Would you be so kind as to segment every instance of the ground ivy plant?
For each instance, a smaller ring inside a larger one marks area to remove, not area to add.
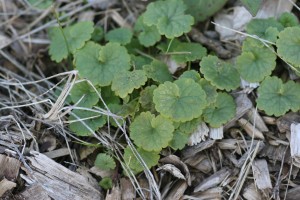
[[[95,111],[96,107],[107,109],[119,116],[130,119],[129,134],[138,152],[148,167],[156,166],[160,151],[165,148],[176,150],[184,148],[190,134],[194,131],[200,123],[205,122],[211,127],[218,128],[225,124],[235,116],[236,106],[231,92],[239,89],[241,78],[251,83],[258,82],[260,86],[257,91],[257,108],[269,115],[280,116],[291,110],[296,111],[300,109],[300,85],[293,81],[284,82],[279,77],[271,76],[276,66],[276,59],[280,56],[297,74],[300,70],[300,60],[298,55],[300,51],[300,28],[296,17],[289,13],[284,13],[277,19],[253,19],[246,28],[247,33],[264,40],[249,38],[244,41],[241,54],[234,60],[226,61],[215,56],[213,52],[208,52],[200,43],[194,43],[187,39],[185,33],[189,32],[195,22],[194,17],[186,11],[191,9],[192,1],[184,0],[166,0],[149,3],[144,13],[139,16],[132,30],[125,28],[118,28],[110,31],[103,35],[102,27],[94,26],[92,22],[79,22],[67,27],[54,27],[49,32],[51,42],[49,50],[52,60],[59,62],[63,61],[74,66],[78,70],[79,76],[78,82],[70,92],[71,100],[77,107],[69,116],[71,130],[79,136],[91,137],[94,132],[106,125],[113,127],[119,127],[113,119]],[[116,167],[115,159],[107,154],[101,153],[96,157],[95,166],[107,171]],[[124,160],[134,173],[142,172],[143,168],[134,155],[130,148],[126,147],[124,151]],[[185,67],[183,71],[177,74],[171,74],[168,68],[168,63],[163,60],[170,60],[177,65]],[[109,189],[110,179],[105,179],[101,184]],[[255,12],[255,7],[248,1],[243,1]],[[106,105],[99,99],[99,93]],[[93,86],[89,84],[84,80],[89,80]]]

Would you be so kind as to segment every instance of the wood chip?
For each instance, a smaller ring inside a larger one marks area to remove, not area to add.
[[[247,200],[255,200],[262,199],[262,197],[260,193],[255,186],[255,184],[253,183],[251,184],[250,184],[247,186],[245,188],[242,195],[243,195],[243,197]]]
[[[157,169],[157,171],[161,171],[160,170],[169,172],[171,174],[175,177],[179,179],[187,180],[186,179],[185,177],[177,167],[171,164],[166,164],[162,166]]]
[[[28,164],[31,169],[31,171],[24,167],[21,168],[26,172],[27,176],[24,176],[28,184],[32,184],[32,182],[28,182],[32,177],[41,184],[42,187],[46,190],[48,195],[52,198],[56,200],[69,200],[71,196],[74,199],[79,200],[102,199],[103,197],[101,193],[92,186],[90,184],[86,178],[81,175],[70,170],[52,160],[46,156],[40,153],[36,152],[31,152],[31,156],[24,157],[30,162]]]
[[[225,167],[215,173],[209,177],[205,179],[199,184],[195,187],[194,192],[204,191],[210,188],[216,187],[218,185],[226,178],[231,175],[231,170],[229,168]]]
[[[21,163],[20,161],[14,158],[3,155],[0,155],[0,178],[4,177],[10,181],[12,181],[16,180],[17,176],[18,176]]]
[[[113,186],[113,187],[110,192],[110,193],[107,194],[105,200],[121,200],[121,190],[119,186]]]
[[[26,190],[22,192],[20,196],[26,200],[51,200],[51,199],[48,195],[46,190],[40,185],[42,184],[36,183],[32,185],[31,186],[26,188]]]
[[[122,200],[131,200],[136,198],[136,194],[135,189],[132,184],[130,180],[127,178],[121,178],[120,181],[121,192],[121,196]]]
[[[285,133],[286,131],[290,131],[291,124],[294,123],[300,123],[300,115],[297,113],[295,113],[291,112],[277,119],[276,124],[278,128],[281,133]]]
[[[188,147],[183,150],[182,151],[182,155],[184,159],[188,159],[186,158],[192,157],[196,154],[200,152],[213,146],[215,142],[215,140],[209,140],[202,142],[194,146]]]
[[[43,154],[52,159],[55,158],[56,158],[69,155],[70,153],[69,149],[67,148],[62,148],[58,149],[48,152],[43,153]]]
[[[300,123],[294,124],[293,122],[291,125],[291,136],[290,141],[291,157],[292,157],[294,161],[293,163],[298,167],[300,166]]]
[[[248,121],[242,118],[238,120],[239,125],[241,126],[250,137],[258,138],[264,140],[264,135]]]
[[[223,130],[223,126],[222,126],[218,128],[214,128],[210,127],[209,134],[210,138],[214,140],[223,139],[223,132],[224,134]]]
[[[256,159],[252,164],[252,168],[255,181],[256,186],[261,190],[270,189],[272,188],[272,186],[269,172],[268,167],[267,161],[264,159]]]
[[[221,200],[223,196],[223,194],[222,196],[223,191],[222,187],[215,187],[202,192],[198,192],[191,195],[186,195],[185,194],[184,199],[197,200]]]
[[[253,108],[249,110],[246,114],[247,118],[254,126],[255,123],[255,126],[259,131],[264,132],[268,132],[269,130],[265,123],[263,119],[260,115],[256,109]]]
[[[178,180],[173,186],[171,190],[168,194],[164,199],[167,200],[177,200],[182,199],[182,197],[188,186],[186,181],[182,180]]]
[[[189,140],[187,144],[190,146],[192,146],[198,144],[202,141],[205,141],[207,136],[208,136],[209,130],[209,129],[206,124],[206,123],[203,122],[201,123],[197,126],[197,129],[193,132],[189,138]]]
[[[0,196],[1,198],[4,194],[5,193],[11,190],[16,187],[16,183],[8,180],[5,178],[1,181],[0,182]]]

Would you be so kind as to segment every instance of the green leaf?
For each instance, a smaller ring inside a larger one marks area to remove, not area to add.
[[[190,135],[192,133],[196,130],[198,126],[201,122],[202,121],[201,118],[197,118],[193,119],[193,120],[182,123],[179,124],[178,131],[185,133],[186,135]]]
[[[95,42],[99,42],[103,39],[104,35],[104,31],[102,27],[100,26],[95,26],[94,28],[94,32],[92,33],[91,40],[93,40]]]
[[[296,67],[300,65],[300,58],[299,54],[300,50],[300,27],[288,27],[283,30],[283,31],[279,33],[279,38],[276,43],[277,48],[277,52],[282,59],[292,64],[296,65]]]
[[[153,26],[147,26],[143,21],[143,15],[141,15],[137,20],[135,25],[134,28],[135,31],[138,32],[138,39],[141,44],[146,47],[149,47],[155,45],[156,43],[157,42],[161,40],[161,36],[156,27],[157,26],[151,25]]]
[[[246,9],[250,12],[252,16],[255,16],[259,10],[262,3],[262,0],[241,0],[242,3]]]
[[[97,113],[91,111],[83,110],[74,110],[73,112],[79,119],[79,120],[73,116],[71,115],[69,118],[70,122],[72,120],[76,120],[76,122],[72,122],[69,126],[70,126],[70,130],[76,133],[76,135],[81,136],[88,136],[92,135],[92,134],[88,128],[83,124],[83,122],[93,131],[95,131],[102,127],[106,122],[106,118]]]
[[[128,71],[121,73],[116,74],[114,80],[113,78],[112,86],[112,90],[115,91],[116,95],[120,96],[121,98],[125,98],[128,94],[132,93],[134,89],[138,89],[139,88],[146,83],[147,79],[145,72],[142,70],[135,70],[130,72]]]
[[[247,25],[246,29],[247,33],[255,35],[263,39],[272,39],[267,36],[271,34],[270,33],[266,34],[266,32],[269,27],[273,27],[277,29],[279,32],[283,30],[284,27],[277,21],[273,18],[270,18],[266,19],[252,19]],[[275,42],[273,41],[272,41],[270,42]]]
[[[130,69],[130,57],[125,47],[120,46],[120,44],[116,43],[109,43],[104,46],[101,46],[93,42],[88,42],[83,48],[77,51],[74,56],[74,61],[75,65],[79,72],[80,77],[89,79],[94,85],[105,86],[110,85],[115,75],[123,73]]]
[[[132,38],[133,34],[131,30],[127,28],[117,28],[108,32],[105,36],[106,41],[119,43],[123,45],[130,43],[130,42]]]
[[[210,1],[204,0],[183,0],[185,4],[186,4],[188,8],[187,13],[191,14],[195,19],[196,22],[203,21],[212,16],[218,11],[222,8],[224,7],[224,6],[227,2],[227,0],[208,0]]]
[[[111,189],[113,187],[113,183],[111,178],[109,177],[104,177],[104,179],[103,177],[99,183],[99,186],[106,190]]]
[[[299,23],[298,18],[292,13],[291,13],[286,12],[282,13],[278,19],[279,22],[285,27],[290,27],[297,26]]]
[[[71,98],[73,103],[76,103],[82,98],[82,99],[79,104],[77,104],[77,106],[82,107],[90,108],[95,105],[96,105],[99,100],[99,98],[96,92],[86,81],[82,81],[82,82],[75,84],[70,93],[71,94]],[[101,95],[100,89],[99,87],[98,91]]]
[[[127,165],[134,171],[134,174],[136,174],[144,170],[143,166],[142,166],[129,147],[126,147],[124,151],[124,160]],[[159,152],[150,151],[146,151],[140,148],[137,148],[137,151],[147,166],[149,168],[150,168],[158,164],[158,161],[160,157],[159,154]]]
[[[186,7],[182,0],[170,0],[166,1],[158,1],[150,3],[147,7],[147,9],[144,15],[144,23],[150,26],[155,25],[161,35],[165,35],[168,38],[172,38],[181,36],[182,34],[190,31],[194,21],[193,17],[189,15],[184,14]]]
[[[143,70],[143,66],[146,65],[150,64],[152,61],[152,59],[146,57],[131,55],[131,59],[133,67],[136,70]]]
[[[195,43],[186,43],[180,42],[176,44],[176,45],[173,49],[173,51],[177,54],[172,54],[172,52],[170,52],[171,56],[171,58],[177,62],[178,63],[184,63],[186,62],[199,60],[203,58],[207,54],[206,47],[205,49],[202,45]]]
[[[199,73],[197,71],[193,70],[187,70],[189,71],[185,71],[180,77],[181,78],[188,78],[192,79],[196,82],[200,82],[201,78]]]
[[[200,85],[195,82],[192,79],[182,78],[177,80],[173,83],[169,82],[162,84],[156,89],[154,91],[153,102],[154,100],[156,110],[166,117],[170,118],[174,121],[183,122],[192,120],[192,119],[200,117],[204,108],[207,104],[205,91],[202,89]]]
[[[169,145],[172,149],[176,150],[180,150],[184,148],[189,139],[188,135],[184,133],[179,131],[175,131],[174,134],[174,135]]]
[[[210,84],[210,82],[205,79],[201,79],[200,82],[201,87],[202,87],[206,94],[207,98],[207,102],[210,104],[215,102],[216,100],[217,94],[218,96],[217,90],[218,89],[214,86]]]
[[[258,90],[258,94],[257,103],[258,108],[263,110],[269,115],[281,116],[290,110],[295,111],[299,110],[300,106],[300,85],[292,81],[289,81],[285,83],[282,83],[282,80],[276,77],[267,77],[261,84]]]
[[[257,46],[257,43],[252,43],[250,42],[254,39],[246,41],[243,45],[243,51],[241,55],[237,58],[236,62],[237,68],[242,78],[247,81],[252,83],[261,81],[267,76],[271,75],[271,74],[274,69],[276,65],[276,56],[271,50],[266,47],[262,46]]]
[[[150,65],[145,65],[143,66],[143,70],[146,72],[147,76],[155,81],[160,83],[164,83],[166,81],[172,81],[173,79],[171,74],[170,73],[166,64],[162,62],[157,60],[153,60]]]
[[[121,116],[122,106],[123,105],[111,103],[107,105],[109,109],[111,112],[112,113],[116,115]],[[114,119],[113,117],[109,117],[109,121],[110,125],[111,125],[118,128],[119,127],[115,120],[115,119],[118,121],[119,125],[123,125],[123,122],[125,122],[121,119],[117,119],[116,118]],[[108,124],[108,121],[107,122]]]
[[[136,100],[133,100],[127,103],[123,104],[121,109],[119,113],[118,114],[123,117],[127,117],[130,116],[134,117],[135,115],[139,110],[139,103],[138,99],[134,99]]]
[[[40,9],[46,9],[50,7],[53,3],[53,0],[27,0],[29,4],[33,7]]]
[[[147,87],[143,90],[141,91],[139,101],[143,109],[147,110],[153,113],[154,111],[155,113],[155,106],[153,102],[153,94],[154,90],[158,87],[154,85],[150,85],[152,86]]]
[[[49,34],[51,41],[49,49],[49,54],[51,55],[51,59],[57,62],[59,62],[64,59],[70,54],[68,53],[73,53],[84,46],[85,42],[92,38],[91,37],[91,36],[94,30],[92,22],[79,22],[69,27],[62,29],[58,27],[54,27],[50,29]]]
[[[236,111],[236,107],[235,103],[233,99],[229,94],[225,93],[218,93],[218,95],[216,101],[207,108],[204,110],[204,114],[203,114],[205,122],[209,123],[210,126],[213,127],[217,128],[221,126],[230,120],[235,116]]]
[[[204,76],[206,80],[210,81],[211,84],[222,90],[224,89],[228,91],[235,89],[239,87],[240,81],[240,77],[238,72],[231,63],[225,62],[219,59],[218,57],[209,55],[209,56],[203,58],[201,62],[200,63],[200,70],[201,72]]]
[[[115,168],[116,166],[116,164],[114,160],[110,155],[103,153],[99,153],[96,158],[94,164],[94,165],[100,169],[105,170],[110,170]]]
[[[157,117],[149,112],[143,112],[138,116],[137,116],[131,124],[130,127],[130,136],[131,138],[137,146],[147,151],[159,151],[163,148],[167,147],[173,136],[174,127],[171,121],[159,115]]]

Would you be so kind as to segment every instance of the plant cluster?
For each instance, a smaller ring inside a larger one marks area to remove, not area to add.
[[[236,107],[234,100],[229,92],[239,89],[241,78],[251,83],[255,82],[262,83],[258,90],[257,107],[270,115],[280,116],[290,110],[295,111],[300,109],[300,85],[292,81],[284,82],[279,78],[271,75],[276,66],[276,59],[280,57],[291,66],[297,73],[300,68],[300,28],[296,17],[289,13],[284,13],[277,19],[253,19],[246,28],[247,33],[257,36],[261,40],[248,38],[244,41],[241,55],[237,57],[236,62],[221,60],[211,52],[208,56],[207,51],[201,44],[189,41],[185,34],[191,30],[193,24],[202,19],[188,14],[187,10],[191,10],[192,1],[186,0],[166,0],[153,2],[148,5],[146,10],[137,20],[133,30],[125,28],[118,28],[110,31],[103,36],[101,27],[94,26],[92,22],[80,22],[68,27],[55,27],[50,30],[51,43],[49,53],[54,61],[59,62],[67,58],[72,58],[74,66],[78,71],[80,79],[90,80],[94,87],[83,81],[75,85],[70,94],[72,102],[78,106],[87,109],[72,111],[79,118],[84,119],[85,125],[70,114],[70,120],[76,120],[69,127],[79,136],[92,136],[91,131],[95,131],[104,126],[108,120],[106,116],[93,112],[91,108],[96,107],[103,107],[103,103],[99,100],[98,92],[101,95],[108,108],[114,113],[125,118],[130,118],[132,122],[129,126],[130,136],[148,167],[156,165],[159,159],[159,153],[164,148],[169,147],[175,150],[182,149],[188,140],[189,136],[201,122],[206,122],[212,127],[220,127],[230,120],[235,115]],[[124,159],[135,173],[144,170],[128,146],[124,151]],[[95,165],[103,169],[111,169],[116,166],[113,158],[105,154],[101,154],[96,158]],[[161,57],[167,58],[179,66],[186,66],[184,72],[176,77],[169,72],[167,64],[161,61]],[[111,126],[118,126],[113,120],[109,120]]]

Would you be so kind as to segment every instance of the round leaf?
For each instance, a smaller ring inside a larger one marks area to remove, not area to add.
[[[201,45],[197,43],[187,43],[179,42],[173,49],[174,52],[176,52],[176,54],[171,54],[171,58],[175,60],[178,63],[184,63],[190,61],[194,61],[202,59],[206,54],[207,53],[206,48],[205,48]],[[172,53],[171,51],[170,53]]]
[[[72,102],[76,103],[81,99],[80,103],[78,104],[77,105],[77,106],[82,107],[90,108],[96,104],[99,100],[99,98],[96,92],[86,81],[85,81],[75,84],[70,93],[71,95]],[[98,90],[100,94],[100,89],[98,89]]]
[[[153,101],[153,91],[158,87],[154,85],[151,86],[147,87],[142,91],[141,90],[139,101],[143,109],[147,110],[151,112],[155,112],[155,107]]]
[[[184,14],[186,7],[184,3],[180,0],[170,0],[166,1],[158,1],[150,3],[147,7],[147,9],[144,15],[144,23],[149,26],[156,25],[158,30],[161,35],[165,35],[168,38],[172,38],[181,36],[182,34],[190,31],[194,21],[193,17],[189,15]]]
[[[166,64],[160,61],[156,60],[153,60],[150,65],[145,65],[143,66],[143,70],[146,72],[147,76],[155,81],[160,82],[158,83],[163,83],[166,81],[172,81],[173,79],[171,74],[170,73]]]
[[[280,78],[274,77],[269,77],[264,80],[261,84],[258,90],[258,95],[257,104],[258,108],[263,110],[269,115],[281,116],[290,110],[295,111],[299,110],[300,106],[300,85],[292,81],[288,81],[287,83],[283,84]]]
[[[210,126],[213,127],[217,128],[221,126],[227,122],[235,116],[236,110],[236,106],[234,101],[232,97],[226,93],[218,93],[218,95],[215,102],[205,109],[203,114],[205,122],[209,123]]]
[[[133,139],[135,144],[139,147],[145,149],[143,150],[152,151],[159,151],[163,148],[167,147],[170,140],[172,139],[173,135],[174,127],[171,121],[159,115],[157,117],[149,112],[143,112],[138,116],[136,117],[130,126],[130,135],[131,139]]]
[[[299,66],[300,64],[300,58],[299,54],[300,50],[300,27],[287,27],[289,28],[285,28],[282,32],[279,33],[279,38],[276,43],[277,47],[277,52],[282,59],[292,64]]]
[[[235,89],[239,87],[240,81],[240,76],[238,72],[234,67],[232,64],[223,61],[219,59],[217,58],[219,57],[209,55],[209,56],[203,58],[201,62],[200,63],[200,70],[204,75],[205,79],[211,82],[211,84],[222,90],[224,89],[228,91]]]
[[[174,121],[184,122],[192,120],[192,119],[200,117],[204,108],[207,104],[206,99],[206,95],[204,91],[199,84],[197,84],[194,80],[185,78],[177,79],[174,83],[168,82],[163,83],[156,89],[154,91],[153,102],[154,100],[156,110],[166,117],[170,118]]]
[[[107,190],[112,188],[113,187],[113,183],[111,178],[109,177],[106,177],[102,178],[102,179],[99,183],[99,187],[100,185],[103,189]]]
[[[101,154],[98,154],[95,160],[94,165],[99,168],[103,170],[107,170],[114,169],[116,166],[116,164],[114,160],[111,156],[104,153],[99,153]]]
[[[133,34],[131,30],[127,28],[117,28],[110,31],[105,35],[105,39],[110,42],[115,42],[119,43],[123,45],[130,43],[130,42],[132,38]]]
[[[90,80],[94,85],[106,86],[111,84],[111,82],[116,74],[123,73],[130,69],[130,57],[125,47],[123,47],[116,43],[109,43],[102,47],[97,44],[92,42],[88,42],[83,48],[77,51],[74,56],[74,61],[75,65],[79,72],[79,74],[82,78],[86,78]]]
[[[292,13],[291,13],[286,12],[282,13],[278,19],[279,22],[285,27],[290,27],[297,26],[299,23],[298,18]]]
[[[175,130],[174,135],[169,145],[172,149],[176,150],[180,150],[183,149],[188,141],[189,138],[188,135],[180,131],[176,131]]]
[[[147,79],[145,72],[141,70],[136,70],[130,72],[128,71],[121,73],[116,74],[114,80],[113,78],[112,86],[112,90],[115,91],[116,95],[120,96],[121,98],[125,98],[128,94],[132,93],[134,89],[137,89],[146,83]]]

